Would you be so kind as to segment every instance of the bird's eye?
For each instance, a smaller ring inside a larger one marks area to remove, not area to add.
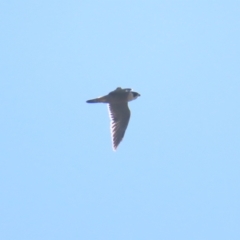
[[[137,97],[139,94],[136,92],[132,92],[134,97]]]

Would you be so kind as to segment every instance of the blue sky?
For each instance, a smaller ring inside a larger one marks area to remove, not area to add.
[[[0,2],[1,53],[0,58],[0,150],[1,167],[0,172],[0,238],[5,240],[20,239],[28,240],[53,239],[146,239],[185,240],[240,239],[240,173],[240,136],[240,93],[240,31],[240,1],[63,1],[10,1]],[[141,94],[140,98],[130,103],[131,119],[123,141],[116,152],[112,151],[107,107],[103,104],[87,105],[86,100],[106,94],[120,86],[133,89]]]

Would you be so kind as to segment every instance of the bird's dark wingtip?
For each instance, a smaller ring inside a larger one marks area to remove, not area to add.
[[[87,100],[86,103],[97,103],[97,100]]]

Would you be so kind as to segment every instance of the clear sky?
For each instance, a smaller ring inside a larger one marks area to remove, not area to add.
[[[113,1],[46,1],[24,1],[10,0],[0,2],[1,51],[0,56],[0,192],[0,239],[7,240],[63,240],[67,239],[142,240],[223,240],[240,240],[240,1],[185,1],[168,0],[142,1],[117,0]],[[141,94],[140,98],[130,103],[131,119],[123,141],[116,152],[112,152],[107,106],[103,104],[87,104],[86,100],[109,93],[117,87],[132,88]]]

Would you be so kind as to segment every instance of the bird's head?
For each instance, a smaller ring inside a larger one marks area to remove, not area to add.
[[[131,94],[131,96],[129,100],[131,100],[129,101],[133,100],[137,99],[140,95],[139,93],[135,92],[132,91]]]

